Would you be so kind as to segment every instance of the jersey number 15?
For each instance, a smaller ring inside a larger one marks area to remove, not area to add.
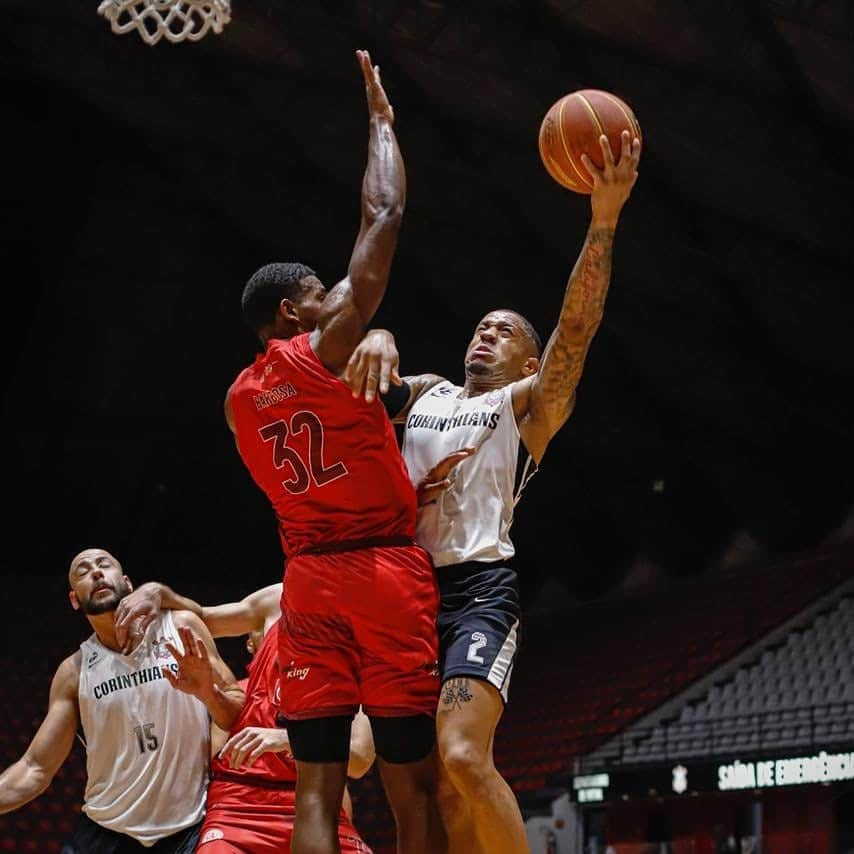
[[[273,461],[276,468],[280,469],[289,464],[293,473],[292,477],[282,481],[283,487],[292,494],[305,493],[311,484],[320,487],[349,474],[344,462],[338,461],[327,467],[323,460],[324,430],[322,423],[315,413],[303,410],[292,415],[289,426],[284,420],[278,420],[258,429],[263,441],[273,443]],[[300,433],[304,430],[308,430],[308,465],[296,450],[287,444],[289,436]]]

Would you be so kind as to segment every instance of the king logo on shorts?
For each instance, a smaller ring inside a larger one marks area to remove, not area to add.
[[[213,828],[206,831],[200,839],[198,844],[201,845],[206,843],[223,839],[225,835],[223,831],[217,828]]]
[[[310,666],[304,667],[296,667],[294,661],[291,661],[285,673],[286,679],[298,679],[301,681],[305,680],[310,670]]]

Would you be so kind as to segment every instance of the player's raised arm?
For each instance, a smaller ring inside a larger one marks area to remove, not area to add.
[[[369,114],[369,134],[368,157],[361,193],[361,223],[346,277],[331,290],[325,300],[311,340],[312,347],[320,359],[330,370],[337,371],[343,368],[364,334],[382,299],[387,285],[405,204],[406,180],[404,165],[393,129],[394,114],[382,85],[378,66],[372,65],[370,55],[365,51],[356,51],[365,81]]]
[[[51,685],[47,714],[23,756],[0,775],[0,814],[15,810],[32,800],[45,791],[70,752],[79,722],[79,711],[77,701],[77,690],[80,672],[80,651],[63,661],[57,670]]]
[[[518,383],[514,390],[514,405],[524,443],[536,462],[540,461],[549,442],[571,413],[587,352],[603,317],[604,305],[610,281],[612,252],[615,230],[621,210],[635,183],[640,152],[640,140],[630,140],[629,132],[623,131],[621,157],[616,165],[606,136],[600,138],[604,159],[604,168],[599,170],[586,155],[582,155],[585,166],[593,177],[594,187],[591,195],[592,215],[585,242],[569,279],[557,325],[546,346],[538,373]]]

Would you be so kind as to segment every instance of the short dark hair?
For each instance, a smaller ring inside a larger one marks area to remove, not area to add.
[[[522,315],[517,312],[514,312],[519,318],[524,331],[529,338],[534,347],[537,358],[541,356],[543,347],[541,338],[532,323]]]
[[[267,264],[257,270],[247,282],[242,293],[241,304],[244,319],[251,329],[257,334],[266,326],[273,323],[282,299],[297,300],[301,291],[301,283],[305,278],[316,275],[315,271],[303,264],[296,262],[276,262]]]

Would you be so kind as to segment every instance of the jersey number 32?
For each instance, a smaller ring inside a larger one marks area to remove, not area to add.
[[[348,471],[343,462],[339,461],[327,466],[324,461],[324,429],[322,423],[315,413],[305,410],[296,413],[291,417],[289,426],[285,420],[278,420],[258,429],[263,441],[273,443],[273,461],[276,468],[281,470],[287,463],[292,471],[292,476],[282,481],[283,487],[292,494],[300,494],[306,492],[311,484],[321,487],[347,475]],[[304,460],[296,450],[287,444],[289,436],[308,430],[308,461]]]

